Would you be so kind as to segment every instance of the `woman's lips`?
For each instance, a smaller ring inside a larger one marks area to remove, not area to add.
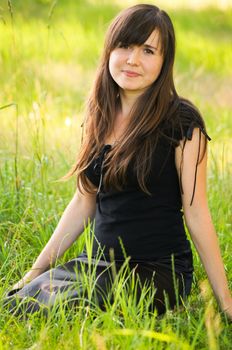
[[[126,76],[131,77],[136,77],[140,76],[140,74],[132,71],[124,70],[123,71],[123,72]]]

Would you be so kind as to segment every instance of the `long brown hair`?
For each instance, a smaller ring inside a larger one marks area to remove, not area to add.
[[[110,188],[121,189],[126,180],[126,171],[133,157],[133,170],[137,177],[140,188],[145,192],[149,194],[146,184],[146,180],[151,168],[151,156],[157,144],[159,137],[159,125],[168,118],[172,124],[177,116],[181,100],[178,96],[173,82],[173,68],[175,53],[175,35],[173,25],[167,13],[155,6],[142,4],[133,6],[121,12],[112,22],[107,32],[102,57],[97,72],[94,84],[87,105],[87,111],[84,126],[84,136],[77,162],[69,174],[77,174],[77,185],[80,191],[84,190],[91,193],[93,189],[86,177],[85,170],[102,149],[106,137],[112,133],[116,112],[120,106],[119,88],[109,72],[109,60],[111,52],[120,44],[133,45],[142,45],[156,28],[159,32],[161,44],[161,50],[163,57],[163,66],[158,77],[137,100],[130,114],[129,124],[119,141],[107,154],[105,161],[107,170],[104,176],[104,188]]]

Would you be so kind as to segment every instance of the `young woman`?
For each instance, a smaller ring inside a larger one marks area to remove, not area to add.
[[[114,19],[107,32],[103,54],[89,100],[84,132],[84,138],[77,162],[71,173],[77,175],[77,190],[64,212],[56,229],[30,270],[14,287],[7,298],[12,307],[17,299],[34,297],[25,312],[33,312],[45,305],[53,305],[59,296],[77,302],[82,289],[81,275],[92,266],[96,268],[95,300],[102,307],[112,280],[110,265],[114,263],[118,272],[128,256],[130,269],[139,281],[138,286],[138,298],[144,285],[148,282],[155,287],[156,292],[151,304],[158,314],[164,313],[168,302],[170,308],[174,308],[179,301],[190,294],[193,273],[192,250],[184,228],[183,215],[191,237],[203,264],[216,297],[223,311],[232,319],[232,300],[227,281],[216,235],[207,203],[206,185],[207,140],[211,140],[206,132],[204,122],[199,112],[191,102],[178,96],[173,81],[173,68],[175,52],[175,36],[172,23],[167,13],[152,5],[136,5],[123,11]],[[78,257],[61,266],[48,270],[51,265],[67,250],[83,231],[89,221],[94,228],[94,240],[91,258],[84,252]],[[179,288],[176,296],[175,284]],[[103,256],[98,259],[99,251]],[[80,288],[76,288],[78,281]]]

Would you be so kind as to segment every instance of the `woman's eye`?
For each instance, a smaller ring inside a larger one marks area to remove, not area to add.
[[[146,48],[145,47],[144,52],[150,54],[154,54],[154,52],[150,49]]]

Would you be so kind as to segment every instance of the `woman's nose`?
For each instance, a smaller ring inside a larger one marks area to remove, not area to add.
[[[138,65],[140,60],[140,53],[139,48],[133,47],[135,48],[133,48],[129,51],[127,60],[127,64],[132,65]]]

